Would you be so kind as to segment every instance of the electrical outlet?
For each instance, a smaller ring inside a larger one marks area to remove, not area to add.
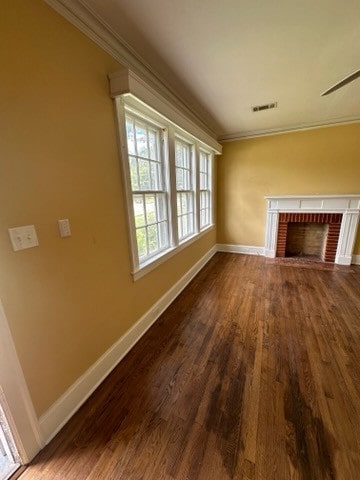
[[[67,237],[71,236],[71,231],[69,219],[60,219],[58,220],[59,232],[61,237]]]

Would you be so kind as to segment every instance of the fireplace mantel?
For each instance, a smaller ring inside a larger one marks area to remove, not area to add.
[[[268,201],[265,241],[265,256],[273,258],[276,256],[276,250],[279,219],[280,212],[299,213],[340,213],[343,215],[335,261],[336,264],[351,265],[352,256],[360,214],[360,194],[356,195],[351,194],[349,195],[298,195],[276,196],[270,195],[264,197]]]

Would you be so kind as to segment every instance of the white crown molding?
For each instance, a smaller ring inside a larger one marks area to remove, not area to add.
[[[224,135],[218,137],[218,141],[225,143],[226,142],[230,142],[254,138],[267,136],[271,136],[304,131],[337,126],[345,125],[349,124],[360,123],[360,117],[352,117],[350,118],[346,118],[342,120],[336,119],[332,121],[324,122],[318,122],[306,124],[300,124],[287,127],[270,129],[248,131],[235,133],[234,134]]]
[[[211,136],[216,139],[217,134],[212,126],[203,120],[202,116],[193,104],[188,104],[185,99],[180,97],[168,83],[164,81],[146,61],[122,38],[98,15],[88,6],[80,0],[44,0],[46,3],[81,31],[115,59],[123,66],[130,69],[142,78],[165,98],[173,104],[189,118]]]

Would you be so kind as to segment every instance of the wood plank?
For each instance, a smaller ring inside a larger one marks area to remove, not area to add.
[[[270,261],[262,257],[217,253],[56,437],[34,460],[21,476],[21,480],[219,480],[358,480],[360,470],[360,267],[342,267],[300,262]]]

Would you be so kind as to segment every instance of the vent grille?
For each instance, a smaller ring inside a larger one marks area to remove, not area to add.
[[[252,109],[253,112],[257,112],[265,110],[277,108],[277,102],[274,102],[266,104],[263,105],[253,106]]]

